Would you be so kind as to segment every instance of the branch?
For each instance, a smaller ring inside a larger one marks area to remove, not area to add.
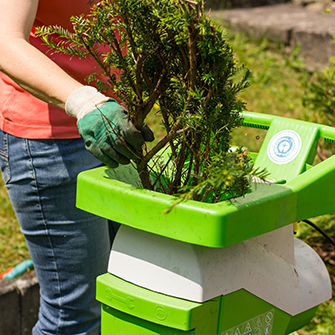
[[[168,134],[155,145],[141,160],[138,166],[144,166],[149,162],[151,158],[155,155],[170,141],[178,135],[188,130],[188,127],[181,129],[181,125],[179,120],[178,120]]]
[[[109,35],[111,38],[113,43],[111,44],[107,39],[103,38],[106,44],[106,45],[110,45],[111,47],[118,56],[119,61],[121,62],[123,66],[123,70],[126,75],[129,84],[134,92],[136,92],[136,84],[133,80],[130,74],[132,70],[129,70],[124,58],[122,51],[120,47],[119,42],[113,30],[109,30]],[[108,72],[105,73],[108,74]]]

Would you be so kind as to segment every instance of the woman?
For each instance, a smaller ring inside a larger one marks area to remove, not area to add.
[[[33,330],[33,335],[44,334],[99,334],[100,308],[95,298],[95,277],[105,271],[110,247],[107,221],[81,211],[75,207],[76,176],[81,171],[99,166],[102,162],[112,167],[127,163],[146,140],[154,140],[150,129],[141,132],[137,131],[128,119],[122,108],[108,91],[105,97],[93,87],[84,85],[84,77],[97,70],[92,59],[81,60],[63,55],[53,55],[47,52],[47,48],[34,33],[34,27],[42,25],[58,25],[71,30],[70,16],[89,13],[94,0],[0,0],[0,162],[3,178],[31,255],[40,285],[41,301],[38,321]],[[108,117],[115,129],[107,131],[101,113]]]

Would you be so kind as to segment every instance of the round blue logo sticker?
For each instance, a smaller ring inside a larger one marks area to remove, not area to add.
[[[273,136],[268,145],[267,149],[267,153],[269,158],[273,163],[278,164],[285,164],[293,160],[298,154],[300,150],[301,146],[301,139],[298,133],[292,130],[283,130]]]

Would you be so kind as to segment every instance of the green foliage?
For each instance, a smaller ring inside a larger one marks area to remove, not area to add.
[[[334,327],[335,307],[335,303],[332,299],[330,302],[323,302],[318,309],[316,314],[311,323],[303,329],[308,332],[309,335],[330,335],[334,334]]]
[[[247,102],[248,110],[255,111],[260,111],[268,114],[272,114],[295,118],[301,118],[305,110],[301,102],[302,95],[304,94],[303,84],[311,77],[302,61],[296,53],[299,49],[297,48],[292,54],[286,54],[276,47],[272,45],[265,39],[260,40],[256,42],[251,40],[243,34],[234,34],[229,39],[230,42],[237,54],[239,62],[245,63],[253,71],[253,77],[251,80],[252,88],[242,92],[241,97]]]
[[[335,118],[335,57],[330,59],[330,66],[326,67],[321,71],[313,74],[308,81],[304,82],[303,85],[305,91],[301,102],[306,109],[305,117],[308,121],[315,122],[331,126],[334,126]],[[321,139],[319,145],[318,157],[322,160],[331,155],[335,152],[333,144]],[[334,37],[334,43],[335,41],[335,35]]]
[[[248,192],[250,187],[250,178],[253,176],[257,176],[260,178],[264,178],[268,175],[264,170],[260,171],[253,169],[253,164],[252,159],[248,156],[246,151],[239,147],[224,156],[220,155],[214,155],[212,158],[212,163],[205,172],[205,178],[201,175],[194,175],[193,177],[198,179],[199,182],[194,187],[184,186],[181,190],[181,199],[192,199],[197,198],[207,202],[215,202],[226,199],[242,196]]]
[[[335,303],[332,299],[332,301],[321,304],[318,309],[315,316],[311,322],[303,328],[289,335],[334,335],[334,327],[335,307]]]
[[[171,149],[169,161],[173,162],[174,174],[168,189],[164,188],[169,194],[175,194],[185,187],[196,187],[210,176],[212,163],[217,168],[217,160],[226,165],[221,168],[230,175],[230,184],[216,176],[217,185],[213,188],[223,187],[233,194],[241,194],[249,189],[246,176],[255,173],[250,167],[252,163],[245,164],[244,158],[229,152],[231,144],[231,132],[242,124],[239,112],[246,108],[244,103],[237,95],[248,87],[251,74],[249,70],[237,65],[237,60],[222,28],[212,22],[205,12],[202,0],[190,1],[168,0],[118,0],[114,1],[108,0],[95,5],[88,16],[72,17],[73,33],[68,32],[59,27],[42,27],[37,31],[54,51],[80,57],[94,57],[107,80],[102,82],[99,75],[93,74],[88,77],[89,82],[94,81],[100,89],[112,88],[117,96],[125,103],[132,121],[138,129],[141,129],[144,121],[157,102],[166,135],[148,152],[145,147],[135,162],[144,187],[149,189],[153,188],[149,174],[148,162],[163,148],[169,145]],[[192,194],[198,201],[201,197],[195,190]],[[235,174],[238,169],[245,169],[242,174]],[[163,176],[165,171],[160,171],[156,175]]]
[[[335,57],[331,61],[331,66],[325,68],[322,72],[318,72],[314,74],[310,81],[306,83],[305,91],[305,95],[303,98],[303,105],[311,111],[314,118],[317,122],[322,123],[333,126],[335,119]]]

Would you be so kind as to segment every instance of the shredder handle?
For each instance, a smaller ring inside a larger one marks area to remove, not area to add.
[[[285,179],[286,183],[282,188],[289,189],[294,193],[296,198],[295,211],[295,221],[303,220],[305,219],[335,212],[335,189],[333,186],[335,183],[335,155],[332,156],[306,170],[298,171],[293,164],[292,168],[287,164],[285,175],[280,170],[282,167],[274,168],[272,162],[264,163],[266,160],[266,147],[267,143],[261,147],[262,154],[261,158],[263,166],[273,169],[269,172],[275,174],[278,180]],[[318,139],[322,138],[326,141],[335,143],[335,128],[329,126],[272,115],[258,113],[242,112],[243,122],[243,126],[268,130],[267,134],[273,136],[277,129],[277,124],[283,124],[289,128],[296,129],[298,132],[300,128],[311,129],[304,134],[304,140],[311,142],[309,147],[311,151],[316,149],[311,143],[317,144]],[[307,155],[312,153],[305,152],[304,159],[312,158]],[[296,165],[302,162],[295,162]],[[259,159],[259,153],[256,159]],[[285,163],[283,166],[285,170]],[[290,174],[289,178],[286,177]]]
[[[284,118],[282,117],[273,115],[251,112],[247,112],[245,111],[241,113],[243,120],[243,126],[254,128],[265,129],[269,129],[273,120],[275,119]],[[321,124],[317,124],[318,128],[319,132],[319,138],[324,138],[325,141],[335,143],[335,128]],[[305,124],[309,124],[315,126],[316,124],[311,122],[303,121],[299,121]],[[296,122],[297,120],[292,119],[292,122]],[[291,120],[286,118],[284,119]]]
[[[263,114],[259,113],[243,112],[241,114],[243,118],[243,123],[242,125],[247,127],[265,129],[269,129],[272,122],[275,117],[274,115]]]

